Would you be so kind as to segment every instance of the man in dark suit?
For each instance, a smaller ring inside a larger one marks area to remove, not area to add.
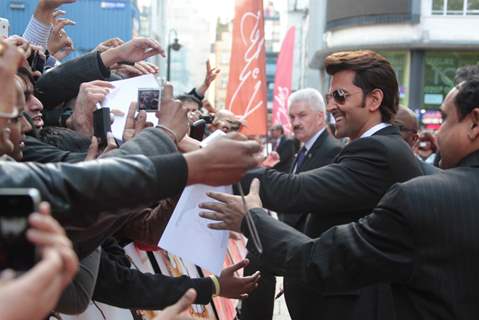
[[[289,172],[294,159],[294,156],[297,150],[295,141],[284,134],[284,129],[281,124],[277,124],[272,126],[270,130],[270,134],[272,139],[272,151],[276,152],[279,156],[279,161],[273,168],[279,171],[284,172]]]
[[[328,110],[335,117],[337,138],[348,137],[353,141],[341,151],[330,165],[296,175],[288,175],[268,170],[261,176],[261,197],[266,208],[284,212],[312,212],[305,233],[311,237],[317,237],[333,226],[357,220],[370,212],[393,183],[406,181],[418,176],[422,173],[408,145],[402,140],[398,129],[390,124],[398,108],[398,86],[395,74],[389,62],[383,57],[372,51],[340,52],[329,56],[325,60],[326,71],[332,76],[330,90],[327,96]],[[345,292],[338,291],[325,293],[318,295],[313,308],[304,309],[295,319],[378,319],[394,319],[394,311],[389,285],[381,285]],[[280,234],[268,235],[262,233],[259,237],[280,236]],[[207,204],[206,208],[218,208],[214,205]],[[214,219],[218,217],[214,214],[206,215]]]
[[[404,183],[395,184],[380,201],[377,207],[368,215],[356,222],[333,227],[314,240],[265,215],[262,209],[254,209],[250,211],[263,245],[262,264],[279,275],[284,274],[297,278],[307,285],[323,292],[331,292],[359,288],[377,283],[390,282],[395,303],[396,319],[479,319],[479,313],[477,288],[479,284],[479,260],[476,254],[479,250],[479,217],[476,203],[479,186],[479,78],[462,83],[448,94],[441,108],[444,121],[438,134],[438,141],[442,156],[441,167],[445,170],[440,173],[416,178]],[[233,201],[226,207],[218,208],[224,228],[237,231],[241,229],[248,235],[248,230],[242,222],[245,213],[239,201]],[[259,186],[256,180],[247,199],[248,208],[257,208],[262,205],[258,193]],[[249,250],[256,251],[254,246],[248,245]]]
[[[293,162],[289,172],[295,174],[321,167],[330,163],[340,151],[342,147],[341,143],[330,134],[326,128],[325,102],[317,90],[310,88],[305,88],[297,91],[290,95],[288,101],[289,115],[295,138],[300,141],[303,145]],[[250,297],[242,303],[241,320],[264,320],[272,318],[274,303],[275,279],[273,275],[262,271],[262,279],[257,290],[251,293]],[[296,288],[294,281],[284,280],[285,295],[290,315],[305,307],[304,290],[303,288]],[[308,215],[308,211],[291,214],[278,213],[279,219],[302,232]],[[245,268],[245,274],[253,274],[258,268],[253,257],[251,264]]]

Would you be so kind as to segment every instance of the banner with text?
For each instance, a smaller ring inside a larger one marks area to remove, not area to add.
[[[264,23],[263,0],[236,0],[235,7],[235,16],[233,24],[233,36],[226,106],[235,114],[240,116],[246,125],[242,130],[243,133],[249,135],[265,135],[267,131],[266,125],[267,109],[267,94],[265,68]]]

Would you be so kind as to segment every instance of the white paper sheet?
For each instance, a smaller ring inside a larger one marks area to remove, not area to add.
[[[129,107],[131,102],[136,102],[138,98],[138,88],[151,88],[158,89],[159,86],[153,74],[149,74],[128,79],[110,82],[115,87],[106,97],[102,104],[103,107],[109,107],[110,110],[117,109],[125,114],[121,116],[114,115],[114,121],[112,125],[112,132],[115,138],[122,140],[123,131],[125,126]],[[154,112],[147,112],[147,121],[151,122],[155,125],[157,125],[158,121]]]
[[[205,194],[209,191],[232,193],[231,187],[213,187],[205,185],[195,185],[185,188],[162,236],[159,243],[159,247],[190,262],[208,270],[219,276],[223,267],[223,263],[227,248],[228,240],[228,232],[209,229],[206,225],[214,221],[200,217],[199,213],[202,209],[198,208],[198,203],[214,201]]]
[[[232,193],[231,186],[214,187],[205,185],[194,185],[185,188],[163,234],[158,245],[165,250],[184,259],[186,261],[202,267],[219,276],[223,268],[223,264],[227,248],[229,232],[209,229],[207,225],[213,221],[199,217],[199,212],[202,210],[197,206],[202,202],[209,202],[214,201],[205,194],[210,191],[215,192]],[[221,130],[217,130],[200,143],[204,147],[220,137],[225,135]]]

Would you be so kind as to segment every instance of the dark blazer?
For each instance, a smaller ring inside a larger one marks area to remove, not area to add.
[[[259,177],[261,181],[261,197],[266,208],[284,212],[311,212],[305,233],[315,238],[332,226],[354,221],[368,214],[376,205],[381,198],[394,183],[406,181],[423,174],[410,148],[401,138],[397,128],[390,126],[377,132],[372,136],[358,139],[345,146],[330,165],[295,175],[288,175],[269,170]],[[323,299],[317,301],[311,315],[309,309],[294,319],[311,319],[320,315],[322,319],[392,319],[394,315],[389,287],[385,285],[344,293],[322,295]]]
[[[328,131],[324,130],[314,143],[307,153],[303,163],[297,171],[299,173],[312,170],[330,164],[332,161],[341,150],[343,146],[339,140],[330,135]],[[280,220],[294,227],[298,230],[303,231],[308,213],[307,211],[305,212],[296,212],[293,214],[286,214],[278,213]],[[294,167],[296,160],[296,156],[295,156],[290,172],[293,173]]]
[[[287,137],[283,135],[281,136],[279,144],[275,151],[279,154],[280,160],[273,168],[279,171],[284,172],[289,172],[293,163],[295,154],[297,150],[295,140]]]
[[[260,258],[263,265],[277,274],[296,278],[306,285],[323,292],[353,289],[384,282],[390,282],[394,299],[397,320],[434,319],[479,319],[479,295],[476,290],[479,285],[479,238],[478,234],[479,220],[477,201],[479,186],[479,150],[460,161],[459,167],[394,185],[381,200],[372,213],[356,222],[331,228],[317,239],[312,239],[265,215],[261,209],[253,210],[252,215],[262,241],[264,251]],[[249,250],[254,250],[253,246],[248,246]]]

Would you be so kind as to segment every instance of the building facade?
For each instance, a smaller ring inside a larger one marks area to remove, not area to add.
[[[70,59],[85,53],[95,48],[101,42],[108,39],[116,37],[126,40],[131,39],[134,34],[138,32],[139,24],[139,17],[137,8],[134,1],[130,0],[82,0],[75,3],[62,6],[61,9],[66,11],[66,17],[75,21],[77,25],[66,27],[67,32],[74,42],[75,50],[67,59]],[[17,34],[22,35],[36,7],[38,0],[0,0],[0,16],[8,19],[10,23],[10,34]]]
[[[327,89],[327,77],[323,69],[324,57],[331,53],[346,50],[371,49],[379,52],[389,59],[396,71],[399,80],[401,104],[420,110],[423,114],[437,110],[449,90],[453,87],[455,71],[459,67],[470,64],[477,64],[479,57],[479,35],[476,31],[479,27],[479,0],[397,0],[393,1],[373,0],[336,0],[332,1],[320,0],[310,0],[310,31],[314,32],[312,25],[322,24],[323,32],[314,34],[316,41],[316,48],[310,48],[311,57],[309,67],[319,70],[318,86],[324,93]]]

